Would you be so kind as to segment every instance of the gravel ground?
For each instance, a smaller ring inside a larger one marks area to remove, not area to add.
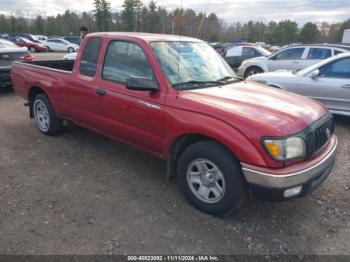
[[[177,187],[175,181],[166,181],[165,176],[165,163],[147,154],[73,125],[67,126],[62,134],[56,137],[44,137],[36,127],[34,121],[29,119],[27,110],[23,106],[24,100],[11,93],[0,94],[0,200],[0,254],[203,254],[337,254],[350,255],[350,182],[349,178],[350,158],[350,118],[336,117],[336,132],[340,140],[339,154],[333,173],[325,183],[311,195],[305,198],[278,204],[266,203],[252,200],[237,213],[223,219],[217,218],[201,213],[188,204]]]

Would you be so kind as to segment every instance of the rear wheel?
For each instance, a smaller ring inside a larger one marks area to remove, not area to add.
[[[46,50],[47,52],[51,52],[51,51],[50,47],[46,46]]]
[[[239,208],[246,200],[248,193],[247,187],[245,183],[239,162],[225,147],[213,141],[202,141],[189,146],[183,153],[178,162],[178,175],[179,183],[185,195],[191,204],[203,212],[219,216],[231,213]]]
[[[68,49],[68,53],[73,53],[74,52],[74,48],[70,47]]]
[[[246,77],[244,78],[246,78],[252,75],[263,73],[263,70],[259,67],[253,66],[255,67],[251,67],[247,69],[244,76]]]
[[[41,132],[45,134],[46,135],[54,135],[60,132],[62,127],[62,121],[61,119],[57,117],[49,100],[46,94],[39,94],[34,98],[33,105],[33,111],[35,120],[37,125]]]

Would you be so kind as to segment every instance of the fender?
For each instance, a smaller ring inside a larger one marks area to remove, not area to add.
[[[199,113],[171,108],[166,108],[166,122],[169,123],[165,128],[165,133],[164,150],[163,154],[165,159],[167,158],[172,145],[177,138],[187,134],[196,134],[211,138],[225,145],[241,162],[250,163],[261,166],[266,166],[266,163],[254,145],[240,132],[232,126],[225,122]]]

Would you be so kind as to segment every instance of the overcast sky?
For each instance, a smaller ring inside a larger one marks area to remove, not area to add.
[[[296,21],[301,25],[308,21],[318,22],[322,21],[333,22],[339,22],[350,18],[350,0],[220,0],[209,0],[210,2],[207,13],[214,12],[228,23],[237,21],[241,22],[245,22],[249,20],[255,20],[264,21],[290,19]],[[53,15],[63,12],[68,9],[75,12],[90,11],[93,9],[93,0],[0,0],[0,13],[8,14],[21,15],[28,17],[36,16],[37,14],[48,15]],[[183,7],[192,8],[198,12],[204,12],[206,8],[208,0],[183,0]],[[180,7],[181,0],[157,0],[158,4],[169,9]],[[113,10],[117,10],[121,7],[123,0],[110,0]],[[147,4],[148,0],[142,1]]]

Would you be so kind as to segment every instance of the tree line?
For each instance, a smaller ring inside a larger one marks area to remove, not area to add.
[[[259,21],[251,21],[244,23],[239,22],[228,24],[220,18],[214,13],[207,14],[202,12],[197,12],[191,9],[176,9],[170,11],[163,7],[158,5],[155,0],[151,0],[146,3],[139,0],[124,0],[121,11],[117,12],[112,10],[110,3],[106,0],[93,0],[94,10],[90,12],[75,13],[68,10],[61,14],[44,17],[39,15],[34,19],[30,19],[19,16],[10,16],[0,15],[0,33],[30,33],[40,35],[58,36],[79,34],[79,28],[83,25],[87,26],[91,32],[102,31],[123,31],[146,32],[183,35],[188,36],[197,37],[210,42],[219,42],[217,41],[230,42],[240,40],[245,40],[251,42],[265,42],[274,45],[284,45],[298,42],[307,43],[340,43],[344,29],[350,28],[350,19],[341,23],[327,23],[317,24],[310,22],[299,28],[296,22],[290,20],[286,20],[278,22],[273,21],[266,23]]]

